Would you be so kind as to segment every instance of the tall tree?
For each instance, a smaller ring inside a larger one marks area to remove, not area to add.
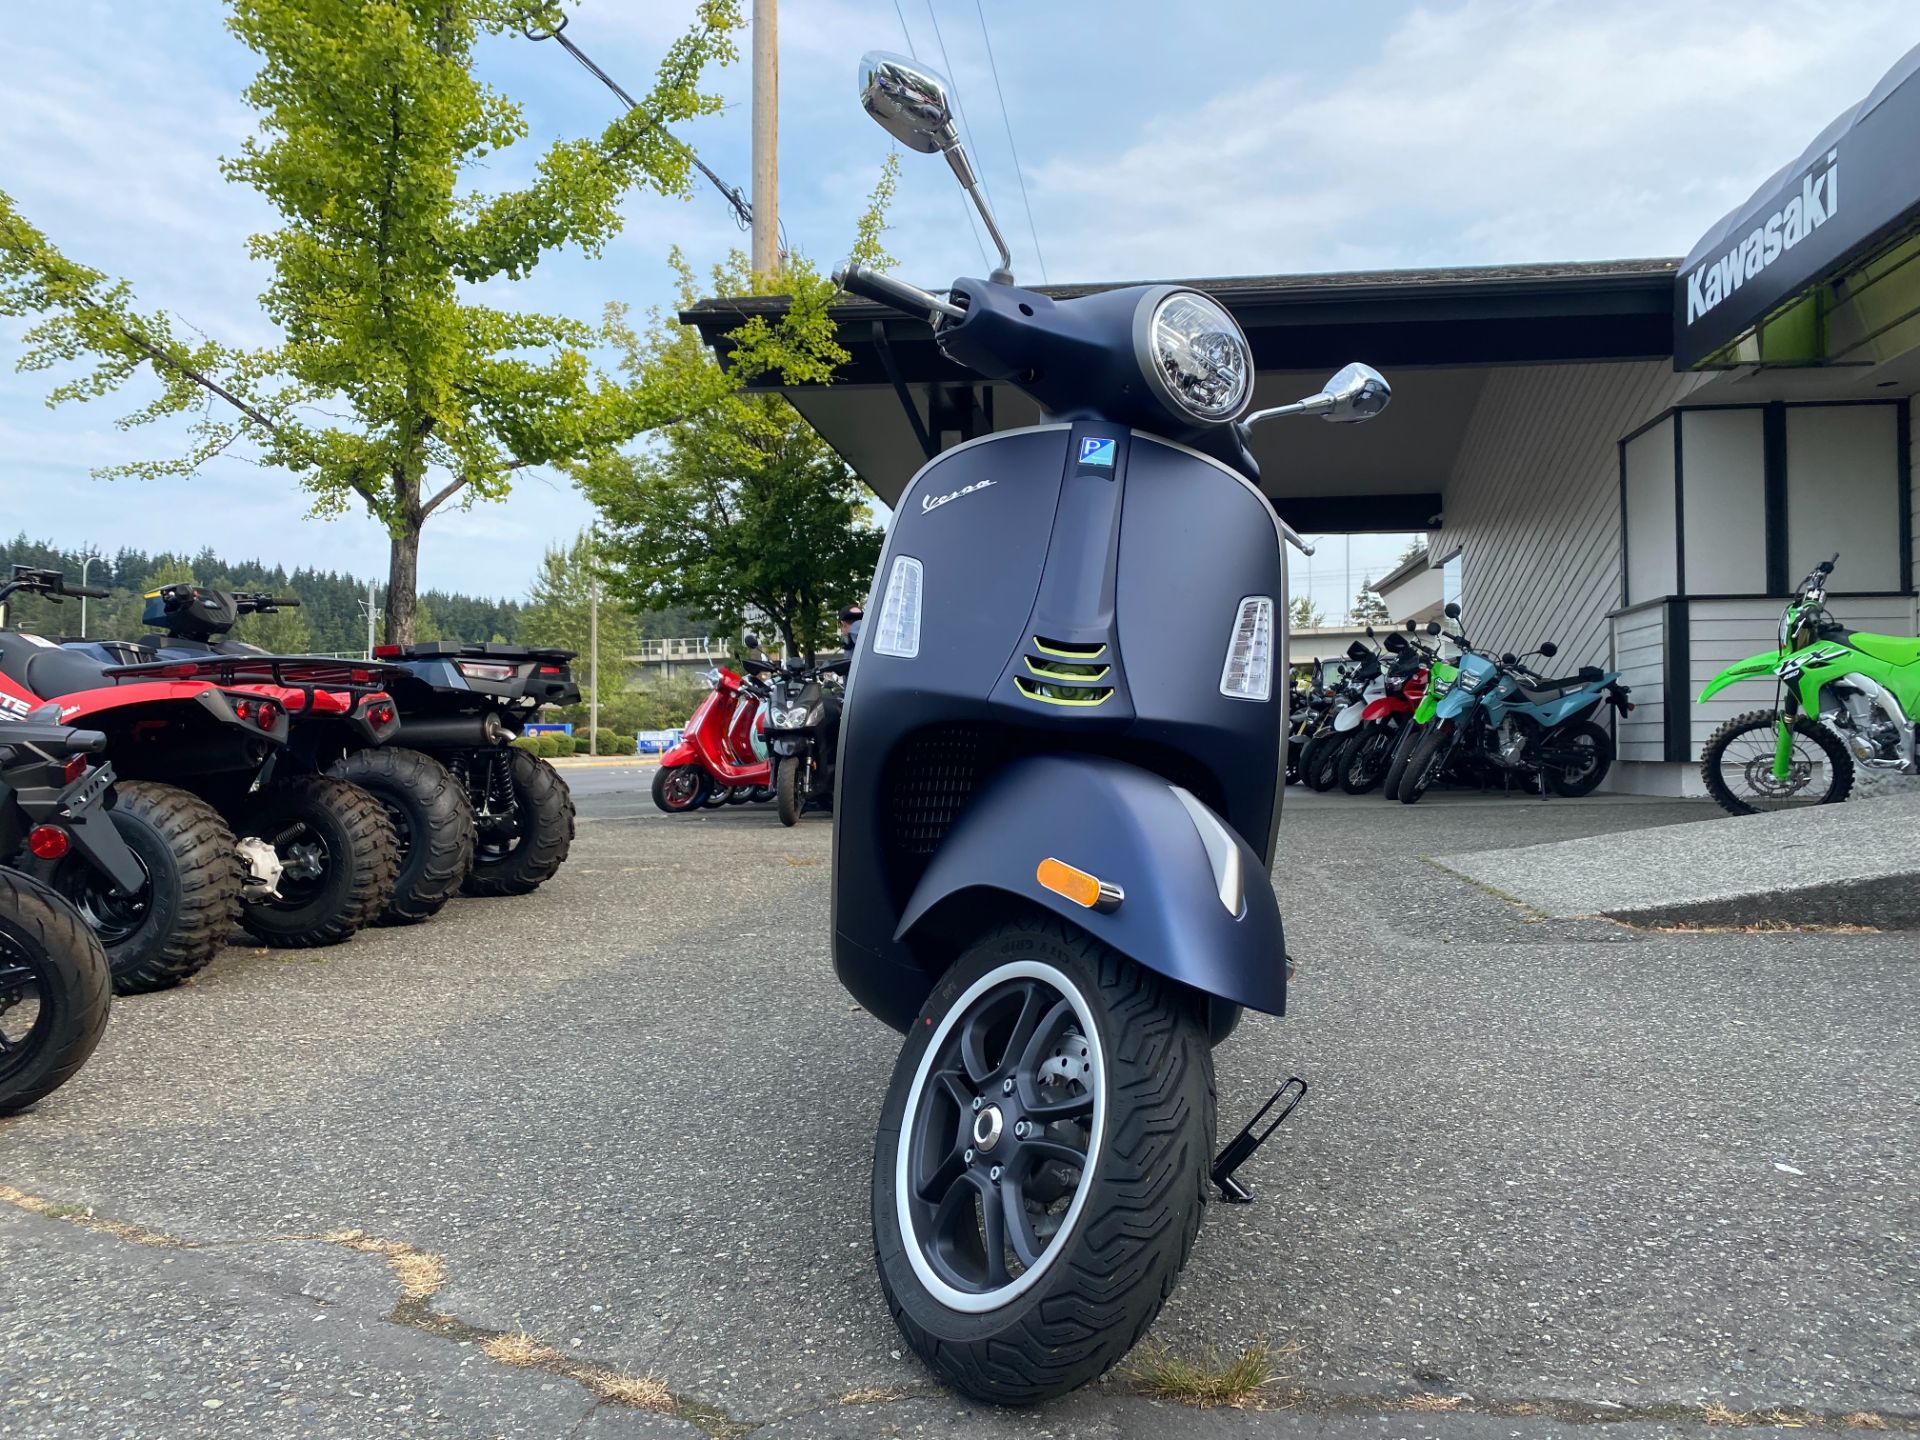
[[[637,653],[640,633],[633,615],[617,596],[609,595],[598,571],[595,541],[591,531],[582,531],[567,547],[547,547],[519,625],[523,643],[558,646],[575,651],[580,658],[573,663],[574,676],[588,689],[597,675],[603,698],[624,688],[630,659]],[[595,591],[599,591],[597,652],[593,649]]]
[[[788,652],[811,656],[832,638],[839,609],[865,596],[882,540],[858,478],[782,396],[746,388],[745,381],[771,364],[788,374],[811,362],[824,380],[844,354],[820,326],[832,287],[798,261],[773,283],[792,297],[784,335],[768,333],[759,317],[734,332],[730,368],[723,367],[693,328],[656,313],[650,334],[623,336],[629,372],[664,391],[697,397],[644,454],[606,453],[573,469],[606,522],[603,568],[611,586],[640,611],[675,606],[715,617],[724,631],[737,632],[749,612],[758,612],[778,632]],[[854,257],[884,262],[879,240],[894,173],[890,162],[858,227]],[[770,288],[738,252],[713,271],[714,293],[732,296]],[[694,275],[676,250],[684,307],[699,297]]]
[[[598,372],[588,355],[604,336],[578,319],[501,308],[478,299],[477,286],[522,278],[545,256],[570,245],[594,256],[621,227],[620,199],[639,186],[670,196],[687,193],[690,155],[667,127],[718,110],[720,98],[698,88],[706,67],[733,59],[739,0],[699,0],[693,27],[667,50],[648,96],[593,140],[560,140],[547,151],[525,189],[487,195],[465,187],[474,169],[528,134],[522,110],[472,73],[479,40],[559,21],[559,0],[233,0],[228,27],[262,62],[246,93],[262,129],[223,165],[229,179],[255,187],[281,216],[281,227],[250,242],[274,272],[263,302],[282,340],[258,351],[178,339],[169,317],[138,312],[129,286],[66,259],[0,195],[0,314],[40,314],[21,367],[35,370],[91,356],[93,370],[56,388],[53,400],[99,396],[149,366],[163,387],[128,423],[193,414],[189,453],[115,468],[130,475],[186,474],[241,440],[300,479],[321,515],[361,504],[391,532],[386,638],[400,644],[415,638],[418,552],[423,524],[446,503],[502,498],[521,468],[595,460],[667,416],[678,399]]]
[[[1309,596],[1297,594],[1289,603],[1289,628],[1293,630],[1324,628],[1325,616],[1313,602]]]
[[[1355,597],[1352,607],[1352,621],[1360,626],[1371,624],[1378,625],[1390,623],[1390,614],[1383,598],[1372,589],[1371,578],[1363,581],[1363,585]]]

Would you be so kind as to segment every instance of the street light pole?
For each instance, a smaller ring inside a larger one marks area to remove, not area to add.
[[[757,277],[773,278],[780,270],[777,182],[778,83],[777,0],[754,0],[752,22],[752,61],[751,264]]]
[[[80,637],[83,641],[87,637],[88,600],[84,593],[81,598]],[[82,585],[83,589],[87,586],[90,566],[94,559],[101,558],[95,553],[90,552],[83,556],[82,575]]]

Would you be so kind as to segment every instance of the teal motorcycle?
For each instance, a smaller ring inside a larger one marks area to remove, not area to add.
[[[1612,704],[1623,717],[1632,711],[1628,687],[1621,684],[1619,674],[1588,665],[1571,677],[1543,678],[1525,662],[1534,655],[1552,659],[1558,649],[1550,642],[1524,657],[1507,654],[1497,660],[1466,647],[1463,636],[1457,676],[1435,706],[1431,720],[1408,761],[1399,796],[1406,803],[1415,803],[1450,766],[1482,780],[1499,777],[1575,799],[1593,792],[1605,778],[1615,757],[1612,735],[1593,718],[1603,704]]]
[[[1857,766],[1912,777],[1920,770],[1920,639],[1851,631],[1824,608],[1825,586],[1839,558],[1837,553],[1808,574],[1781,615],[1776,650],[1738,662],[1714,678],[1700,694],[1701,703],[1736,681],[1771,678],[1777,683],[1774,707],[1743,713],[1720,725],[1708,742],[1701,761],[1702,781],[1721,807],[1734,814],[1840,802],[1851,792]]]

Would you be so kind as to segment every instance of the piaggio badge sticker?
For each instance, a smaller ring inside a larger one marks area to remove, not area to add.
[[[1079,461],[1082,465],[1112,468],[1115,464],[1116,443],[1112,438],[1086,437],[1080,441]]]

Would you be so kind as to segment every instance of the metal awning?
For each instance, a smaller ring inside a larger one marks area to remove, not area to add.
[[[1674,353],[1676,370],[1756,364],[1879,363],[1920,341],[1920,265],[1911,264],[1920,252],[1920,46],[1916,46],[1899,61],[1864,100],[1836,117],[1800,155],[1704,235],[1683,262],[1674,280]]]

